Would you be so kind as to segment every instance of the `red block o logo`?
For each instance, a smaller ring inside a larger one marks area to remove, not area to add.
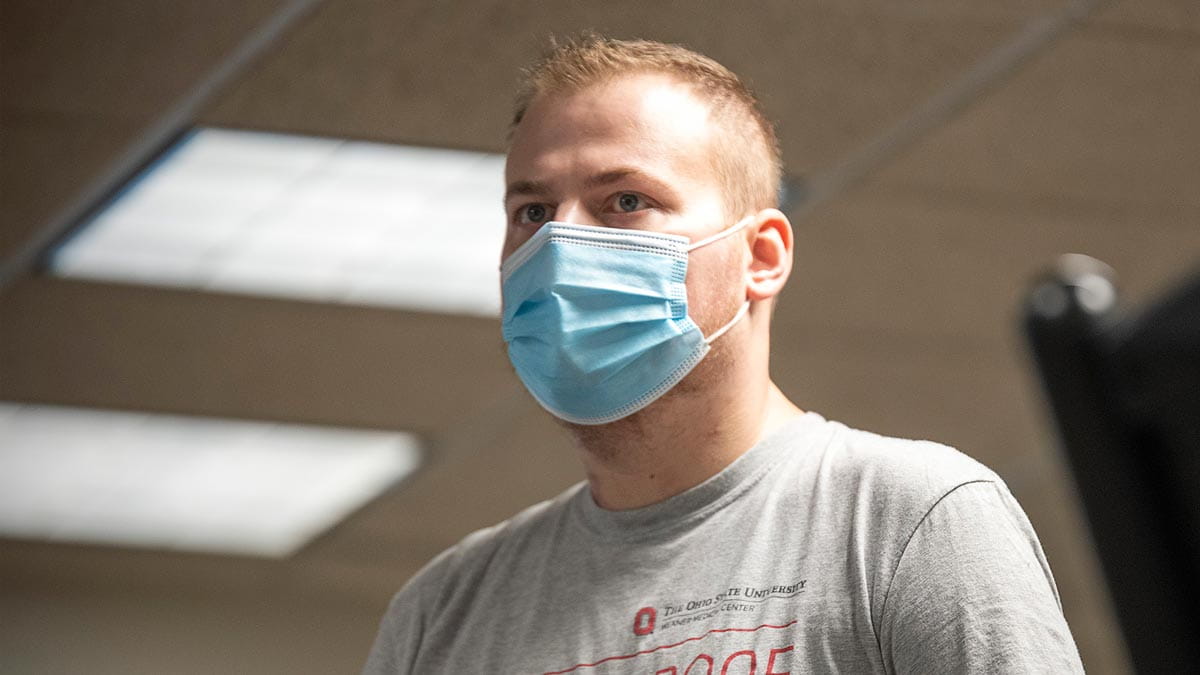
[[[634,617],[633,631],[636,636],[643,636],[651,633],[655,630],[656,610],[650,607],[645,607],[638,610]]]

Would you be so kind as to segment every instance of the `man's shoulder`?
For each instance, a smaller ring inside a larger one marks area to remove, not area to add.
[[[819,480],[832,482],[840,493],[844,490],[871,497],[872,501],[894,505],[906,504],[914,508],[928,507],[961,485],[978,482],[1003,483],[1002,479],[989,468],[956,448],[934,441],[893,437],[849,427],[838,422],[826,422],[829,430],[828,440],[815,459]]]
[[[934,480],[983,479],[993,479],[997,476],[987,467],[955,447],[931,440],[922,440],[888,436],[869,431],[851,428],[836,422],[830,422],[836,429],[834,441],[852,464],[864,471],[881,471],[909,478],[919,477]]]

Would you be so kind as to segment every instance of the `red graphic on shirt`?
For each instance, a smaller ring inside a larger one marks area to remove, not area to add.
[[[565,669],[546,672],[542,675],[563,675],[597,667],[610,662],[634,659],[640,656],[673,649],[685,644],[701,641],[712,634],[733,633],[752,633],[767,629],[788,629],[799,621],[794,619],[781,625],[763,624],[755,627],[741,628],[717,628],[711,629],[700,635],[693,636],[674,643],[661,645],[631,653],[606,657],[590,663],[580,663]],[[723,659],[722,671],[713,670],[720,661],[708,654],[700,654],[679,674],[678,667],[668,667],[657,671],[656,675],[718,675],[719,671],[729,675],[729,668],[736,661],[746,661],[753,670],[757,665],[757,659],[752,650],[742,650],[734,653]],[[768,656],[767,670],[761,675],[788,675],[789,671],[774,671],[777,656],[793,651],[794,645],[781,648],[771,649]],[[701,665],[708,670],[700,670]]]
[[[656,610],[650,607],[645,607],[638,610],[635,615],[633,629],[634,634],[638,636],[643,636],[651,634],[655,630]]]
[[[757,671],[757,660],[756,653],[752,650],[743,650],[731,653],[722,663],[720,671],[721,675],[729,675],[731,665],[740,657],[746,657],[743,661],[749,668],[749,674],[754,675]],[[715,668],[716,662],[713,657],[707,654],[702,653],[693,658],[681,675],[693,675],[693,673],[700,673],[698,666],[702,663],[707,669],[699,675],[715,675]],[[770,650],[768,663],[764,675],[791,675],[791,671],[775,671],[775,661],[778,656],[793,651],[794,645]],[[680,675],[679,666],[669,666],[656,671],[654,675]]]

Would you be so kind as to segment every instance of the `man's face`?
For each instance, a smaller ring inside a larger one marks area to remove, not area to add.
[[[713,162],[714,134],[720,131],[711,120],[709,108],[683,86],[660,74],[628,75],[569,95],[545,95],[534,100],[514,134],[506,168],[506,195],[507,229],[502,258],[506,258],[548,221],[644,230],[681,235],[695,241],[730,226],[721,184]],[[730,319],[745,297],[740,285],[738,236],[695,250],[689,258],[688,281],[689,313],[706,335]]]

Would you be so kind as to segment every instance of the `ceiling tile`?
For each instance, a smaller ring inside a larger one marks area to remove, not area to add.
[[[1184,40],[1191,40],[1193,45],[1200,45],[1200,5],[1193,0],[1123,0],[1115,3],[1095,18],[1094,24],[1116,24],[1121,26],[1159,31],[1158,38],[1164,41],[1177,42]],[[1155,32],[1143,32],[1139,36],[1152,40],[1156,38]]]
[[[1004,341],[1016,334],[1019,308],[1030,283],[1064,253],[1085,253],[1114,266],[1125,303],[1145,303],[1200,265],[1200,230],[1188,214],[1166,210],[1102,209],[1081,212],[1074,205],[1013,195],[976,197],[957,190],[918,190],[875,184],[850,193],[796,224],[796,266],[775,315],[776,330],[788,331],[813,322],[906,334],[915,337],[954,337],[967,343]]]
[[[422,5],[364,0],[329,4],[237,83],[204,117],[207,123],[369,138],[452,147],[502,150],[517,73],[541,52],[549,34],[565,35],[588,27],[618,37],[647,37],[684,43],[711,55],[747,79],[760,94],[769,115],[778,121],[789,167],[798,174],[826,165],[896,119],[1004,40],[1027,19],[1061,4],[1057,2],[964,6],[960,3],[922,2],[897,9],[896,3],[763,3],[751,11],[722,3],[691,3],[689,9],[621,0],[600,5],[479,1],[468,14],[450,5]]]
[[[270,17],[272,10],[284,4],[281,0],[216,0],[199,3],[164,3],[141,0],[116,0],[100,3],[83,0],[5,0],[2,12],[0,48],[0,91],[7,92],[2,104],[7,113],[15,110],[100,115],[146,122],[161,112],[225,57],[245,36]]]
[[[1200,47],[1184,47],[1118,38],[1104,31],[1085,29],[1066,38],[1010,81],[878,174],[881,181],[904,185],[928,185],[1031,199],[1055,198],[1115,210],[1143,209],[1152,212],[1165,206],[1200,212],[1200,132],[1195,111],[1200,110],[1200,87],[1192,86],[1200,69]]]

